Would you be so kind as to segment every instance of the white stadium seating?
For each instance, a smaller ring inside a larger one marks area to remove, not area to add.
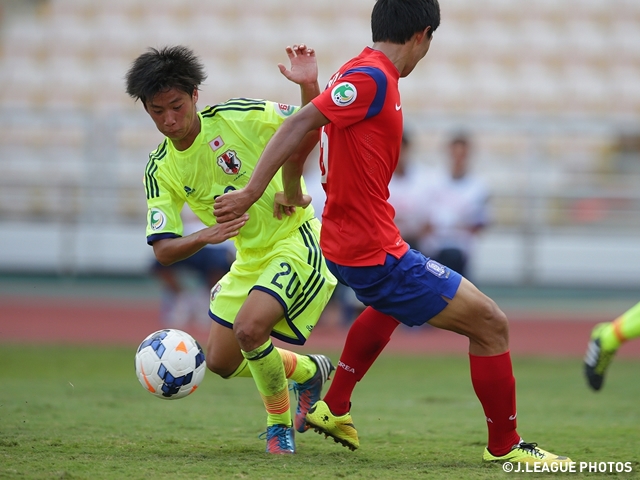
[[[209,76],[201,90],[200,107],[238,96],[259,97],[292,104],[298,101],[298,90],[279,74],[277,62],[287,63],[284,46],[304,42],[317,49],[321,87],[340,64],[371,43],[369,14],[374,0],[216,0],[207,2],[182,0],[23,0],[5,3],[0,32],[0,183],[0,219],[38,221],[42,219],[81,222],[94,218],[114,224],[140,225],[147,210],[139,183],[146,156],[161,138],[139,105],[124,92],[124,76],[132,60],[148,48],[180,43],[192,47],[203,59]],[[441,0],[442,21],[427,57],[400,85],[406,124],[416,132],[416,159],[435,167],[441,160],[448,133],[461,127],[473,133],[477,166],[493,189],[497,228],[518,228],[523,224],[522,205],[535,205],[535,226],[582,225],[586,223],[608,227],[618,217],[617,227],[640,226],[639,168],[620,176],[622,165],[613,153],[619,136],[626,131],[638,132],[640,120],[640,0]],[[626,195],[627,203],[611,201],[629,215],[614,213],[597,221],[575,214],[574,197],[591,196]]]

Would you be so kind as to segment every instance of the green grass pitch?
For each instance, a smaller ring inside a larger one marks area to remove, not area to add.
[[[293,456],[271,456],[264,453],[265,443],[257,437],[265,428],[265,412],[251,379],[223,380],[208,372],[199,390],[182,400],[166,401],[153,397],[139,385],[133,369],[134,349],[105,347],[29,346],[0,344],[0,479],[286,479],[448,479],[549,478],[549,473],[506,474],[499,465],[487,465],[480,462],[487,435],[483,413],[471,387],[466,357],[405,357],[383,354],[354,393],[352,412],[362,445],[355,453],[313,432],[296,435],[298,453]],[[574,461],[632,462],[633,471],[608,477],[640,478],[640,370],[638,361],[615,359],[602,392],[589,392],[582,376],[580,359],[514,358],[514,367],[517,380],[519,431],[528,442],[538,442],[543,449],[571,456]],[[569,478],[603,478],[603,473],[574,473]]]

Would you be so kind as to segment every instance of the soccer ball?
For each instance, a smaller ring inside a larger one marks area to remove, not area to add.
[[[185,397],[195,391],[204,377],[206,368],[203,350],[195,339],[186,332],[175,329],[164,329],[153,333],[144,339],[138,348],[135,357],[135,368],[138,379],[143,387],[155,396],[165,399],[179,399]]]

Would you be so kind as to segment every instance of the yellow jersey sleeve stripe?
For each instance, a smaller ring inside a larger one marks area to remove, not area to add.
[[[232,99],[224,103],[205,108],[201,113],[202,117],[208,118],[214,116],[221,111],[264,111],[266,107],[266,102],[262,100],[257,100],[241,98]]]
[[[164,158],[167,152],[167,139],[153,152],[149,156],[149,160],[145,169],[145,182],[146,198],[149,199],[159,196],[159,188],[157,180],[155,177],[158,167],[156,162]]]

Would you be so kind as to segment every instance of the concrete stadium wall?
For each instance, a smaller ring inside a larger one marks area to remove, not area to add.
[[[601,233],[586,235],[576,232],[543,232],[531,237],[518,232],[489,231],[482,235],[471,263],[470,278],[478,283],[502,285],[542,285],[612,287],[619,286],[627,288],[640,287],[640,243],[634,235],[607,234]],[[152,249],[145,242],[144,225],[137,226],[80,224],[67,226],[18,222],[0,222],[0,272],[87,274],[96,273],[141,275],[146,272],[153,257]]]

